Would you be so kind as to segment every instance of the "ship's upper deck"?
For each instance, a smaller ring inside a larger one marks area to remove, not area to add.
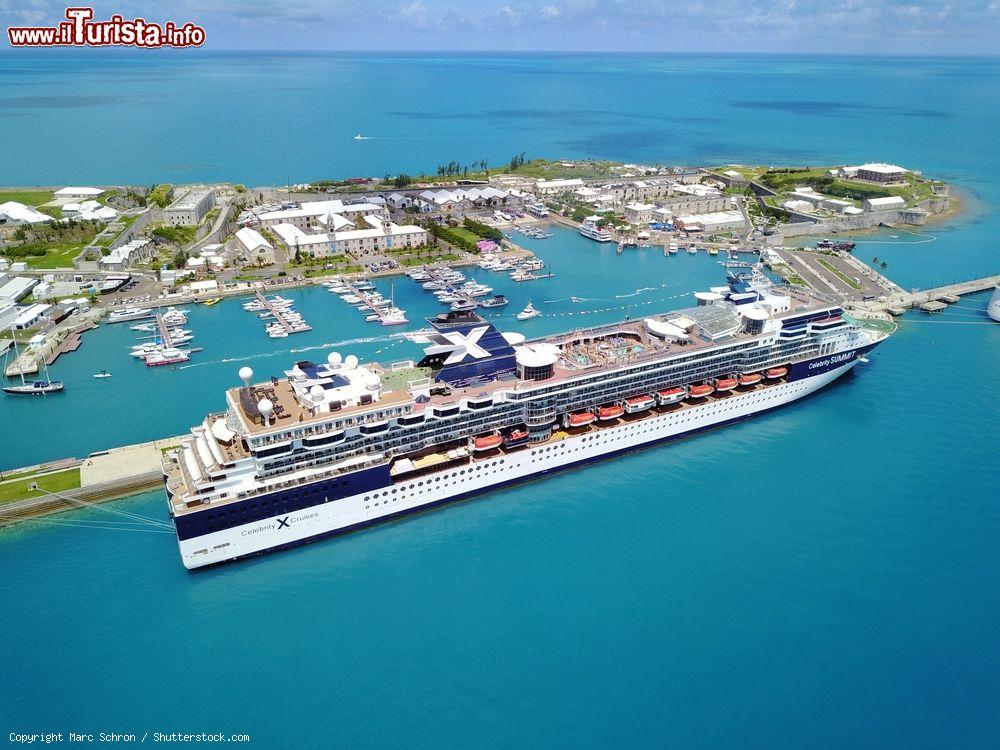
[[[430,406],[450,405],[466,397],[487,397],[499,390],[516,392],[554,384],[587,374],[698,351],[753,338],[759,334],[745,329],[740,304],[719,302],[528,340],[511,336],[519,362],[531,363],[533,358],[550,366],[551,372],[543,379],[522,379],[509,370],[487,377],[473,377],[447,382],[433,382],[431,368],[410,364],[385,368],[377,364],[350,364],[369,379],[377,376],[378,388],[356,399],[346,400],[333,411],[317,408],[309,394],[320,386],[329,389],[344,365],[318,366],[303,362],[311,377],[303,385],[300,371],[293,369],[294,376],[230,390],[226,394],[250,437],[283,431],[302,425],[361,416],[363,421],[382,421],[385,410],[400,407],[417,414]],[[836,305],[834,298],[800,287],[777,284],[767,290],[772,300],[779,300],[767,313],[770,319],[791,317]],[[259,405],[263,399],[269,404],[267,418],[262,414]],[[488,325],[473,314],[468,320]]]

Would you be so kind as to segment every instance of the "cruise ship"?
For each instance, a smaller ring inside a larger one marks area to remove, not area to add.
[[[165,483],[183,564],[192,569],[302,544],[464,498],[747,419],[809,395],[848,371],[891,332],[869,329],[843,311],[834,299],[801,287],[771,284],[756,272],[752,276],[730,275],[729,284],[696,294],[696,307],[531,340],[501,331],[472,312],[449,312],[435,317],[417,342],[425,346],[423,359],[382,366],[332,351],[324,362],[299,361],[281,377],[254,384],[250,368],[238,371],[243,384],[226,391],[226,411],[208,415],[175,450],[164,454]]]
[[[579,228],[580,234],[590,239],[601,242],[608,242],[612,241],[613,237],[611,230],[606,227],[599,227],[598,222],[603,218],[595,215],[586,218]]]

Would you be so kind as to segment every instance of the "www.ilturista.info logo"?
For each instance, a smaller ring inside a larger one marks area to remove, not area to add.
[[[106,21],[93,21],[94,11],[89,7],[70,7],[65,10],[66,20],[55,26],[8,27],[8,36],[10,44],[15,47],[80,46],[123,46],[147,48],[170,47],[197,47],[204,44],[206,35],[203,28],[190,22],[179,25],[169,21],[162,24],[147,21],[141,18],[128,19],[116,14]]]

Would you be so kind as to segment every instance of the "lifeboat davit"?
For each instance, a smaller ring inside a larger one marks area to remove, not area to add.
[[[715,385],[715,390],[718,392],[725,392],[733,390],[738,384],[737,378],[728,377],[726,378],[721,378],[716,380]]]
[[[778,379],[782,378],[786,376],[788,372],[788,367],[779,367],[771,368],[766,371],[766,377],[769,379]]]
[[[601,420],[610,420],[619,418],[624,414],[625,408],[619,404],[614,404],[600,407],[598,411],[598,418]]]
[[[688,394],[687,388],[682,387],[674,387],[662,390],[657,392],[657,397],[659,404],[666,405],[681,402]]]
[[[587,411],[582,411],[569,414],[568,419],[568,423],[570,427],[579,427],[588,425],[592,423],[597,419],[594,413]]]
[[[702,398],[712,394],[714,390],[713,386],[706,384],[692,386],[689,390],[689,396],[692,398]]]
[[[629,414],[640,412],[651,408],[655,403],[655,399],[651,396],[647,394],[628,398],[625,402],[625,409]]]
[[[762,379],[762,375],[759,373],[751,373],[747,374],[741,374],[739,377],[739,384],[742,386],[748,386],[758,384]]]
[[[529,442],[529,434],[527,430],[516,428],[503,437],[503,443],[506,448],[511,448],[518,447]]]
[[[476,437],[474,440],[474,450],[479,451],[484,451],[493,449],[498,447],[502,444],[503,439],[499,433],[492,433],[492,434]]]

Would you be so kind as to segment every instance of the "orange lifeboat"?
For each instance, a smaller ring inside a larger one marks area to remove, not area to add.
[[[713,386],[706,384],[692,386],[689,390],[689,396],[692,398],[702,398],[712,394],[714,390]]]
[[[667,389],[661,390],[657,392],[657,398],[660,405],[665,405],[677,403],[684,399],[688,394],[687,388],[681,387],[673,387]]]
[[[569,414],[568,419],[568,423],[570,427],[580,427],[588,425],[592,423],[597,419],[594,413],[587,411],[582,411]]]
[[[744,386],[748,386],[758,384],[762,379],[762,375],[759,373],[749,373],[739,375],[739,385]]]
[[[624,414],[625,408],[619,404],[613,404],[600,407],[598,411],[598,418],[601,420],[610,420],[619,418]]]
[[[657,402],[652,396],[647,394],[632,397],[625,399],[625,409],[629,414],[641,412],[650,408]]]
[[[715,388],[717,392],[725,392],[733,390],[738,384],[738,379],[731,377],[717,379],[715,383]]]
[[[493,449],[498,447],[502,444],[503,438],[499,433],[494,432],[490,434],[476,437],[474,440],[474,450],[479,451],[484,451]]]
[[[788,368],[783,366],[781,367],[777,367],[771,368],[766,371],[766,377],[769,379],[778,379],[782,378],[786,376],[788,372]]]

